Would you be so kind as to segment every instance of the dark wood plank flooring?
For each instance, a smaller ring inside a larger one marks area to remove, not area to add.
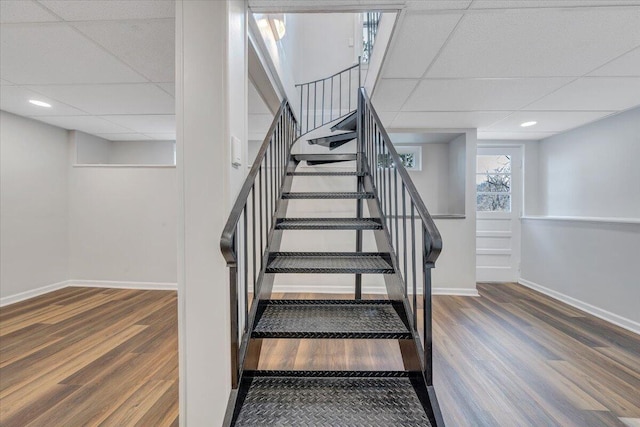
[[[49,427],[96,426],[178,426],[178,363],[176,292],[126,290],[72,287],[67,288],[0,309],[0,425],[6,427],[45,426]]]
[[[640,427],[640,337],[516,284],[478,284],[481,298],[434,296],[434,344],[435,386],[448,427],[483,426]],[[177,426],[178,409],[176,296],[174,292],[79,288],[68,288],[0,309],[0,426]],[[397,345],[394,341],[336,340],[265,340],[260,369],[402,369],[402,362]],[[321,295],[303,294],[280,294],[273,297],[294,298],[315,298]]]

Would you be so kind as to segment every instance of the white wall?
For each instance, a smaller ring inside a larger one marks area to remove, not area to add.
[[[75,164],[117,164],[140,165],[174,165],[175,147],[175,141],[112,141],[78,131],[71,131],[71,136],[75,144],[75,157],[71,160]]]
[[[640,107],[626,112],[541,141],[539,154],[540,174],[540,193],[543,214],[558,216],[617,217],[640,218],[640,168],[637,163],[640,156]]]
[[[69,167],[69,230],[70,252],[69,263],[70,273],[69,277],[75,281],[91,280],[125,282],[144,282],[172,284],[177,283],[177,235],[177,211],[176,206],[177,194],[176,171],[175,167],[148,167],[140,168],[118,167]]]
[[[175,141],[112,141],[109,162],[111,164],[154,165],[174,165],[175,145]]]
[[[68,276],[68,201],[67,168],[68,162],[67,131],[2,111],[0,117],[0,297],[5,298],[67,280]]]
[[[541,141],[537,153],[538,170],[525,168],[525,183],[532,180],[533,173],[539,182],[538,201],[539,208],[532,212],[544,214],[541,218],[523,219],[522,224],[522,251],[521,282],[527,284],[631,329],[640,330],[640,290],[637,265],[640,245],[640,171],[635,160],[640,157],[640,109],[635,109]]]
[[[106,164],[110,163],[112,147],[111,141],[105,139],[97,136],[84,133],[85,132],[77,131],[70,131],[70,137],[75,140],[75,156],[72,160],[73,163],[92,164]]]

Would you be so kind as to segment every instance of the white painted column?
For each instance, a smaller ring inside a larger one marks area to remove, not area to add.
[[[242,171],[231,167],[229,143],[231,135],[237,136],[246,146],[246,88],[247,84],[246,61],[246,4],[243,0],[223,1],[177,0],[176,5],[176,97],[178,197],[178,298],[180,366],[180,426],[221,426],[230,392],[230,357],[228,272],[219,248],[220,237],[232,203],[244,176]]]

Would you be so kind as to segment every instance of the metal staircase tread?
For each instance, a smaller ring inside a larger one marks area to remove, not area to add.
[[[312,376],[258,376],[252,377],[234,425],[239,427],[270,426],[290,426],[393,427],[397,426],[414,427],[429,427],[431,424],[410,378],[404,376],[392,377],[370,377],[352,376],[334,377]]]
[[[282,194],[282,198],[285,199],[370,199],[374,198],[374,193],[362,192],[286,192]]]
[[[373,230],[382,229],[381,219],[373,218],[288,218],[278,219],[276,225],[276,229],[285,230]]]
[[[274,252],[269,255],[269,260],[266,269],[266,273],[344,273],[393,274],[394,270],[391,263],[389,254],[381,253],[326,252]]]
[[[392,301],[364,301],[353,304],[353,300],[318,301],[308,300],[280,300],[261,303],[264,309],[252,333],[252,338],[292,338],[309,339],[314,338],[359,339],[411,339],[411,332],[403,322],[394,307]]]
[[[321,171],[314,171],[310,172],[287,172],[287,176],[365,176],[365,173],[351,172],[333,172],[329,171],[325,172]]]

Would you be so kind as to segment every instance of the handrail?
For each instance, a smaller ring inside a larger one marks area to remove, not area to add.
[[[324,80],[328,80],[341,74],[348,71],[359,67],[361,65],[359,64],[355,64],[331,75],[327,77],[316,80],[310,81],[303,83],[295,84],[295,87],[299,87],[305,85],[311,84],[323,81]]]
[[[324,78],[294,85],[300,92],[299,97],[299,137],[349,114],[357,107],[357,90],[361,85],[360,59],[358,63]],[[357,76],[353,71],[357,69]],[[357,77],[357,81],[353,80]]]
[[[221,236],[220,248],[229,269],[230,309],[232,388],[237,388],[240,380],[250,335],[250,324],[255,315],[256,299],[261,289],[265,266],[264,255],[268,250],[270,244],[269,240],[274,228],[282,192],[285,191],[286,175],[289,165],[292,144],[296,141],[298,132],[295,116],[287,100],[283,100],[279,108],[234,204]],[[251,295],[254,304],[248,303]]]
[[[429,387],[433,386],[432,317],[431,290],[432,292],[431,272],[442,249],[442,238],[434,222],[373,106],[364,88],[360,88],[358,98],[358,143],[359,169],[368,175],[365,185],[368,191],[374,191],[377,201],[369,210],[381,216],[386,239],[376,239],[377,244],[388,247],[391,253],[394,268],[399,278],[399,288],[387,283],[387,290],[394,293],[394,298],[402,297],[405,308],[411,315],[408,320],[412,330],[416,348],[423,348],[419,360],[425,382]],[[418,296],[421,292],[423,321],[422,325],[423,339],[420,338],[419,311]],[[356,277],[356,294],[359,293],[359,283]],[[360,235],[356,247],[361,248]],[[421,238],[422,244],[416,241]],[[416,225],[422,228],[417,230]],[[419,282],[422,289],[420,293]]]
[[[401,178],[410,198],[414,203],[418,215],[422,221],[427,231],[430,243],[429,254],[427,261],[432,265],[434,265],[442,249],[442,239],[439,231],[431,215],[426,207],[404,165],[379,117],[366,93],[365,88],[360,88],[360,95],[364,100],[366,108],[371,114],[374,120],[377,130],[381,135],[386,148],[391,156],[394,166]]]

